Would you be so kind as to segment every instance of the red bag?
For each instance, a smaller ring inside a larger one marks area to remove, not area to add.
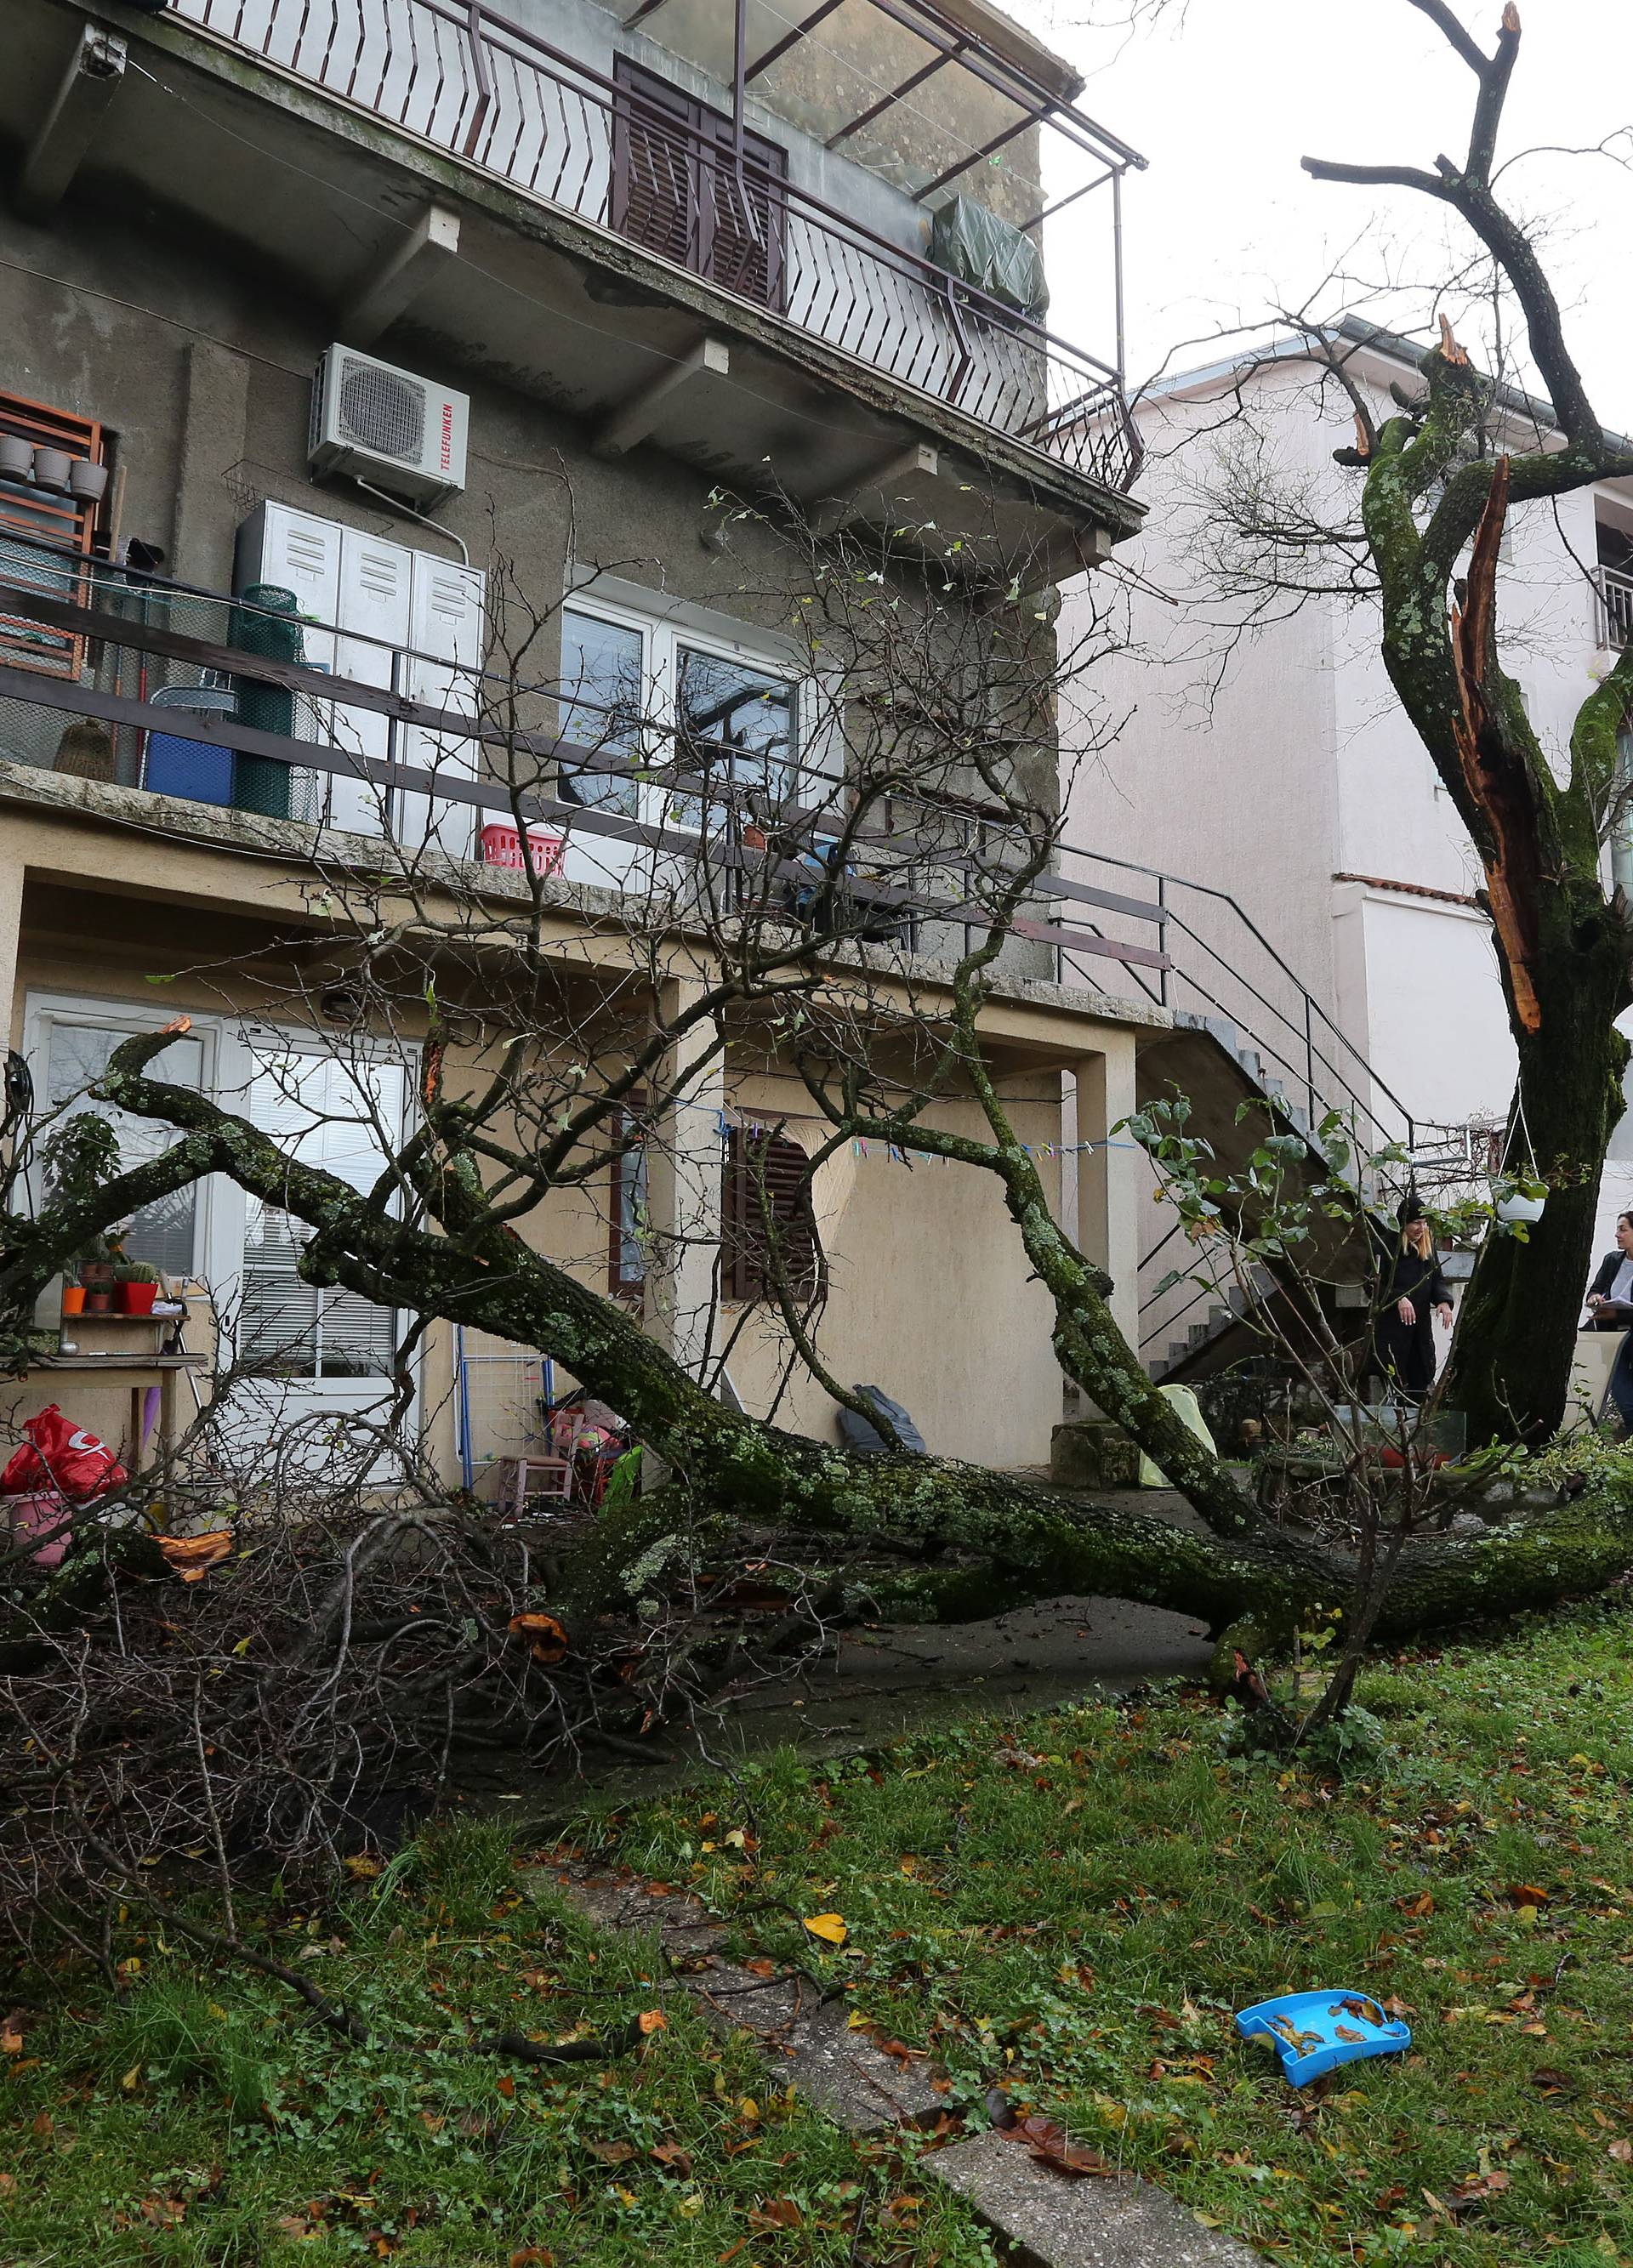
[[[95,1435],[65,1419],[56,1405],[50,1405],[22,1425],[27,1444],[16,1452],[0,1475],[0,1493],[27,1493],[54,1487],[63,1498],[85,1503],[122,1484],[129,1476],[112,1452]]]

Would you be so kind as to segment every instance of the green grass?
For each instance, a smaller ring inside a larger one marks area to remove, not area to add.
[[[616,1830],[616,1854],[639,1872],[694,1885],[736,1921],[739,1947],[802,1962],[845,1986],[859,2021],[939,2059],[975,2114],[993,2083],[1277,2259],[1300,2264],[1407,2261],[1498,2268],[1531,2257],[1580,2268],[1633,2258],[1633,1622],[1608,1603],[1538,1623],[1496,1645],[1404,1660],[1366,1680],[1362,1697],[1388,1723],[1392,1749],[1368,1778],[1343,1786],[1223,1758],[1218,1709],[1197,1694],[1063,1710],[1017,1726],[983,1721],[829,1770],[785,1756],[741,1776],[736,1788],[646,1808]],[[1235,2036],[1233,2010],[1279,1990],[1343,1985],[1406,2003],[1415,2037],[1410,2055],[1349,2066],[1318,2100],[1287,2088],[1268,2051]],[[844,1918],[846,1943],[828,1950],[800,1926],[821,1911]]]
[[[717,2041],[679,1994],[654,1990],[655,1948],[596,1933],[552,1898],[519,1896],[514,1855],[503,1830],[464,1826],[427,1837],[334,1911],[307,1918],[274,1904],[257,1918],[281,1958],[303,1969],[395,2044],[359,2051],[314,2028],[286,1988],[234,1972],[203,1972],[159,1931],[126,1930],[134,1969],[113,1995],[81,1964],[22,1979],[21,2048],[0,2067],[0,2257],[7,2268],[162,2263],[196,2267],[388,2259],[406,2268],[465,2268],[552,2257],[561,2268],[711,2268],[727,2255],[741,2268],[791,2261],[847,2268],[860,2213],[869,2257],[894,2268],[994,2268],[965,2210],[928,2197],[899,2149],[859,2149],[824,2121],[773,2091],[746,2046]],[[468,2024],[558,2039],[662,2005],[668,2025],[616,2063],[546,2073],[462,2052]]]
[[[994,2083],[1275,2258],[1309,2268],[1399,2260],[1459,2268],[1633,2264],[1633,1670],[1627,1608],[1611,1602],[1540,1621],[1496,1644],[1403,1660],[1364,1684],[1393,1746],[1370,1776],[1341,1786],[1223,1758],[1218,1710],[1196,1694],[1064,1710],[1020,1724],[978,1720],[827,1769],[784,1755],[721,1784],[631,1812],[587,1805],[576,1845],[703,1895],[730,1916],[738,1948],[802,1964],[846,1990],[857,2020],[945,2067],[949,2106],[979,2126]],[[991,2252],[962,2207],[939,2202],[905,2143],[861,2147],[775,2092],[748,2048],[707,2033],[683,1994],[658,1992],[655,1948],[599,1935],[551,1899],[528,1896],[503,1829],[466,1825],[431,1835],[321,1916],[271,1900],[255,1918],[268,1941],[395,2043],[358,2051],[315,2029],[281,1985],[198,1965],[132,1918],[119,1949],[138,1962],[113,1993],[77,1961],[23,1981],[22,2046],[0,2065],[0,2261],[9,2267],[390,2260],[448,2268],[550,2252],[558,2267],[990,2268]],[[1236,2038],[1233,2009],[1281,1988],[1360,1986],[1410,2009],[1412,2054],[1349,2067],[1320,2097],[1293,2095],[1267,2051]],[[669,2025],[615,2064],[541,2073],[463,2052],[469,2026],[561,2038],[662,2002]],[[846,1944],[829,1949],[802,1926],[819,1912],[844,1917]]]

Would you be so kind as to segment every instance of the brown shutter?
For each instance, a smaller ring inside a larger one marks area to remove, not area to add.
[[[614,114],[611,225],[625,237],[681,266],[698,270],[702,260],[702,218],[699,193],[700,165],[696,132],[700,122],[700,107],[661,79],[620,58],[615,68],[620,92]]]
[[[779,312],[784,305],[786,200],[779,185],[787,178],[787,152],[759,136],[745,133],[743,174],[739,181],[729,121],[712,118],[713,153],[706,219],[708,230],[705,272],[724,288]]]
[[[730,119],[623,57],[614,68],[619,92],[614,113],[610,225],[626,238],[737,294],[779,311],[784,305],[787,200],[780,185],[787,180],[787,152],[758,134],[745,133],[743,173],[739,181]]]
[[[791,1297],[803,1301],[815,1297],[822,1286],[824,1263],[810,1201],[806,1153],[798,1145],[780,1136],[733,1127],[728,1130],[722,1174],[721,1235],[721,1283],[725,1299],[747,1302],[765,1296],[768,1248],[761,1189],[763,1180]]]

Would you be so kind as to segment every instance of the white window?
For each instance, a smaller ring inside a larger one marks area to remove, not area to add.
[[[169,1020],[168,1016],[148,1016],[97,1004],[53,1000],[33,1003],[27,1050],[33,1060],[42,1105],[50,1110],[92,1110],[113,1124],[119,1139],[121,1164],[127,1170],[158,1157],[178,1139],[178,1130],[166,1122],[144,1120],[95,1101],[89,1093],[117,1047],[137,1032]],[[192,1183],[137,1211],[121,1234],[126,1258],[144,1261],[176,1278],[196,1274],[202,1260],[200,1189]],[[152,1067],[151,1076],[164,1082],[198,1090],[204,1085],[211,1057],[211,1035],[192,1035],[174,1041]]]
[[[258,1375],[292,1380],[339,1380],[388,1376],[395,1365],[397,1314],[344,1288],[311,1286],[296,1271],[313,1232],[306,1222],[252,1196],[246,1201],[239,1354],[241,1366]],[[405,1112],[405,1072],[398,1062],[355,1060],[280,1045],[253,1042],[248,1076],[237,1106],[257,1128],[275,1138],[286,1156],[335,1174],[362,1193],[375,1188],[389,1150],[401,1140]]]
[[[587,751],[583,763],[562,766],[560,791],[563,799],[664,828],[698,828],[706,819],[698,797],[685,793],[676,779],[704,777],[722,801],[729,790],[739,809],[802,799],[805,687],[796,668],[747,642],[693,629],[683,619],[661,619],[586,593],[564,608],[560,680],[561,735]],[[596,762],[598,756],[617,759],[617,769]]]

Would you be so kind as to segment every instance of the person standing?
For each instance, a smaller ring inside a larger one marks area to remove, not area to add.
[[[1618,1215],[1615,1233],[1616,1248],[1602,1259],[1587,1296],[1587,1329],[1633,1332],[1633,1213],[1624,1212]],[[1626,1433],[1633,1431],[1633,1364],[1629,1363],[1633,1337],[1631,1334],[1619,1351],[1608,1382],[1609,1395]]]
[[[1408,1196],[1399,1206],[1397,1240],[1379,1230],[1380,1270],[1373,1339],[1376,1366],[1390,1386],[1404,1398],[1417,1402],[1432,1389],[1437,1368],[1433,1324],[1437,1316],[1448,1329],[1453,1318],[1451,1290],[1440,1265],[1423,1206],[1415,1196]]]

